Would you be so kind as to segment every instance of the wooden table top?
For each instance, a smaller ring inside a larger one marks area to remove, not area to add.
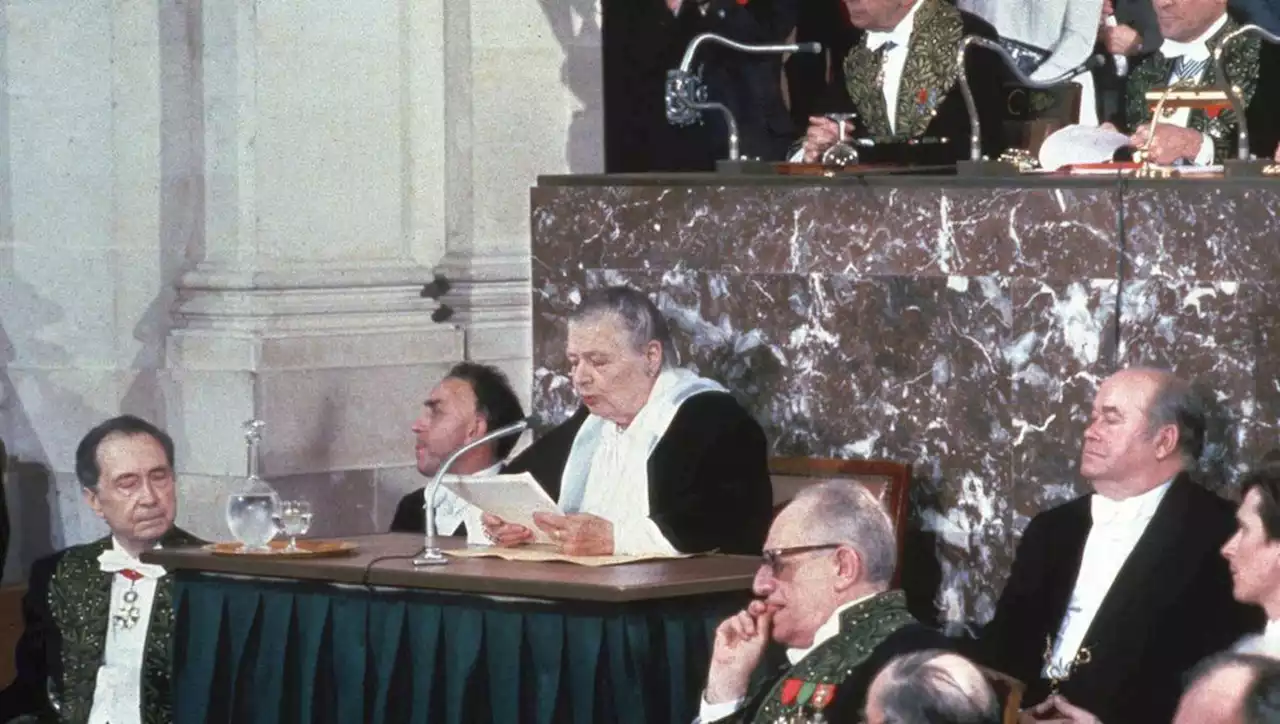
[[[269,556],[224,556],[199,548],[162,549],[143,553],[142,560],[174,570],[323,582],[385,586],[476,594],[517,596],[572,601],[622,603],[719,593],[748,592],[760,561],[756,557],[716,555],[592,568],[563,562],[519,562],[490,558],[450,558],[447,565],[416,568],[408,560],[422,549],[422,535],[392,533],[346,538],[359,546],[354,554],[341,557],[304,559]],[[465,538],[440,537],[441,549],[465,547]],[[385,556],[401,557],[374,561]]]

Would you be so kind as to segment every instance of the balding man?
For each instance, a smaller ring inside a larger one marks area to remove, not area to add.
[[[762,562],[752,586],[757,599],[718,627],[699,719],[703,722],[722,721],[770,724],[778,720],[807,721],[821,716],[829,722],[854,721],[861,715],[870,680],[892,657],[907,652],[951,646],[945,636],[920,624],[908,613],[902,592],[889,589],[896,562],[896,541],[889,516],[875,497],[862,486],[846,481],[831,481],[804,489],[776,518],[768,533]],[[764,685],[749,693],[748,686],[770,640],[785,646],[790,666],[777,675],[760,678]]]
[[[1085,436],[1080,471],[1096,492],[1036,516],[1025,529],[1011,573],[992,619],[972,653],[979,662],[1028,682],[1025,703],[1034,706],[1055,690],[1105,722],[1132,724],[1167,724],[1174,711],[1183,674],[1204,657],[1228,647],[1243,634],[1261,629],[1261,612],[1233,601],[1230,573],[1218,551],[1235,530],[1233,505],[1194,483],[1190,476],[1203,446],[1204,414],[1202,403],[1187,383],[1159,369],[1128,369],[1109,377],[1099,387]],[[1038,711],[1046,720],[1055,718],[1053,712]]]
[[[995,692],[978,667],[958,654],[939,650],[929,650],[902,655],[890,662],[874,679],[868,692],[864,719],[869,724],[1001,724],[1001,710]]]
[[[1189,684],[1178,705],[1172,724],[1252,724],[1269,720],[1250,715],[1256,711],[1261,714],[1268,708],[1265,701],[1257,701],[1260,697],[1253,694],[1264,694],[1273,688],[1280,666],[1275,660],[1264,657],[1240,654],[1223,654],[1206,660],[1193,671]]]

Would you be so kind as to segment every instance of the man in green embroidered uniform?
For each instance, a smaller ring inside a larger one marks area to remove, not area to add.
[[[718,626],[707,682],[700,709],[700,721],[755,722],[773,724],[781,718],[789,722],[854,721],[861,715],[868,685],[880,668],[896,655],[918,650],[952,648],[949,639],[917,622],[907,611],[903,594],[889,588],[896,565],[896,542],[890,518],[877,499],[862,486],[846,481],[830,481],[805,489],[776,517],[767,537],[763,562],[752,585],[757,599]],[[748,685],[771,640],[786,647],[790,665],[762,680],[764,685],[751,692]]]
[[[96,542],[71,547],[34,563],[24,604],[24,632],[17,651],[17,680],[0,695],[0,712],[21,721],[53,721],[96,724],[159,724],[171,720],[170,681],[170,649],[173,618],[171,585],[162,567],[139,562],[137,555],[154,547],[189,545],[201,542],[175,527],[176,501],[172,439],[154,425],[133,416],[120,416],[95,427],[80,442],[76,455],[76,470],[85,501],[108,526],[112,534]]]
[[[1174,85],[1212,89],[1218,82],[1212,58],[1225,37],[1240,25],[1227,14],[1227,0],[1154,0],[1154,6],[1164,40],[1158,51],[1143,58],[1132,70],[1128,78],[1123,118],[1111,119],[1127,133],[1131,133],[1130,144],[1141,148],[1149,142],[1148,158],[1155,163],[1168,164],[1181,160],[1205,166],[1234,158],[1238,147],[1238,120],[1231,109],[1163,109],[1153,137],[1150,133],[1153,110],[1146,100],[1146,92]],[[1277,53],[1274,47],[1262,42],[1255,34],[1234,39],[1223,52],[1223,66],[1230,83],[1238,87],[1245,105],[1250,151],[1263,159],[1273,155],[1280,133],[1280,113],[1274,100],[1280,86],[1276,71]]]

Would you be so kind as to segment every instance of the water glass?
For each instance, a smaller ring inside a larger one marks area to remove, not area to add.
[[[290,537],[284,553],[292,553],[300,550],[296,544],[297,536],[306,534],[310,527],[313,515],[309,502],[302,500],[287,500],[280,503],[277,516],[277,525],[282,533]]]

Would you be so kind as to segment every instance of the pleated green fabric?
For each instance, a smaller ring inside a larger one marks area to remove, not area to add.
[[[246,580],[179,572],[176,577],[175,720],[178,724],[290,724],[437,723],[628,724],[687,722],[695,717],[716,623],[744,604],[746,594],[689,597],[658,602],[613,605],[490,599],[484,597],[398,589],[373,591],[276,580]]]

